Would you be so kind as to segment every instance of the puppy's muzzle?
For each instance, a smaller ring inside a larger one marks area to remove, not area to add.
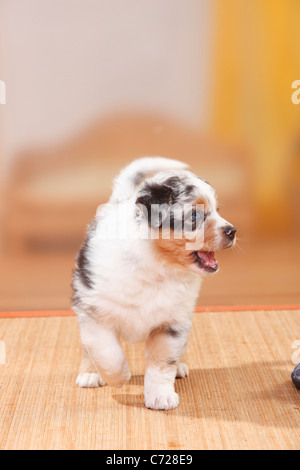
[[[235,237],[236,231],[235,227],[229,225],[223,228],[225,229],[223,230],[225,237],[226,237],[231,241],[233,241]]]

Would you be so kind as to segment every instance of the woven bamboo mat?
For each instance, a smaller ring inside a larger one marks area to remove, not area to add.
[[[193,328],[187,352],[190,377],[176,380],[176,389],[180,396],[180,407],[171,411],[156,411],[145,409],[143,402],[144,351],[142,344],[124,345],[132,374],[131,382],[122,388],[80,389],[74,384],[80,359],[79,333],[76,318],[71,316],[0,318],[0,363],[0,388],[0,449],[180,449],[300,449],[300,392],[295,389],[289,377],[294,366],[292,361],[293,343],[300,338],[300,310],[270,311],[199,312],[195,314]]]

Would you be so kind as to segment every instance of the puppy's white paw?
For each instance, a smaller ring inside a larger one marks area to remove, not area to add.
[[[105,384],[105,383],[97,373],[82,373],[77,376],[76,383],[79,387],[86,388],[95,388],[106,385]]]
[[[178,378],[183,378],[188,376],[189,374],[189,369],[187,365],[188,364],[181,362],[183,363],[178,363],[177,367],[177,371],[176,376]]]
[[[145,397],[145,404],[147,408],[159,410],[170,410],[175,408],[178,407],[179,403],[179,397],[177,393],[175,392],[168,392],[170,393],[162,394],[146,394]]]

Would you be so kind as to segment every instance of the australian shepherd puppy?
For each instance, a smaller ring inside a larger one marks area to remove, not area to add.
[[[179,398],[174,389],[175,378],[188,376],[189,370],[183,359],[191,327],[193,314],[203,275],[218,271],[218,263],[215,258],[215,251],[232,246],[235,242],[235,228],[218,214],[215,191],[207,182],[193,174],[183,162],[159,157],[148,157],[135,160],[121,172],[115,180],[112,194],[108,203],[100,206],[93,221],[88,228],[86,238],[77,257],[73,283],[73,308],[79,321],[83,357],[76,383],[81,387],[98,387],[107,384],[118,388],[131,378],[129,366],[120,343],[120,338],[130,342],[145,342],[146,367],[144,382],[144,397],[146,407],[154,409],[172,409],[178,406]]]

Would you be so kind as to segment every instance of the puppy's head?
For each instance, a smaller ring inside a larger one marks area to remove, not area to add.
[[[156,252],[168,262],[174,264],[178,264],[199,273],[215,273],[218,269],[218,263],[215,258],[215,252],[234,245],[236,229],[230,223],[220,216],[218,211],[215,191],[207,182],[188,171],[174,171],[162,172],[147,180],[140,187],[136,201],[143,218],[151,229],[150,233]]]

